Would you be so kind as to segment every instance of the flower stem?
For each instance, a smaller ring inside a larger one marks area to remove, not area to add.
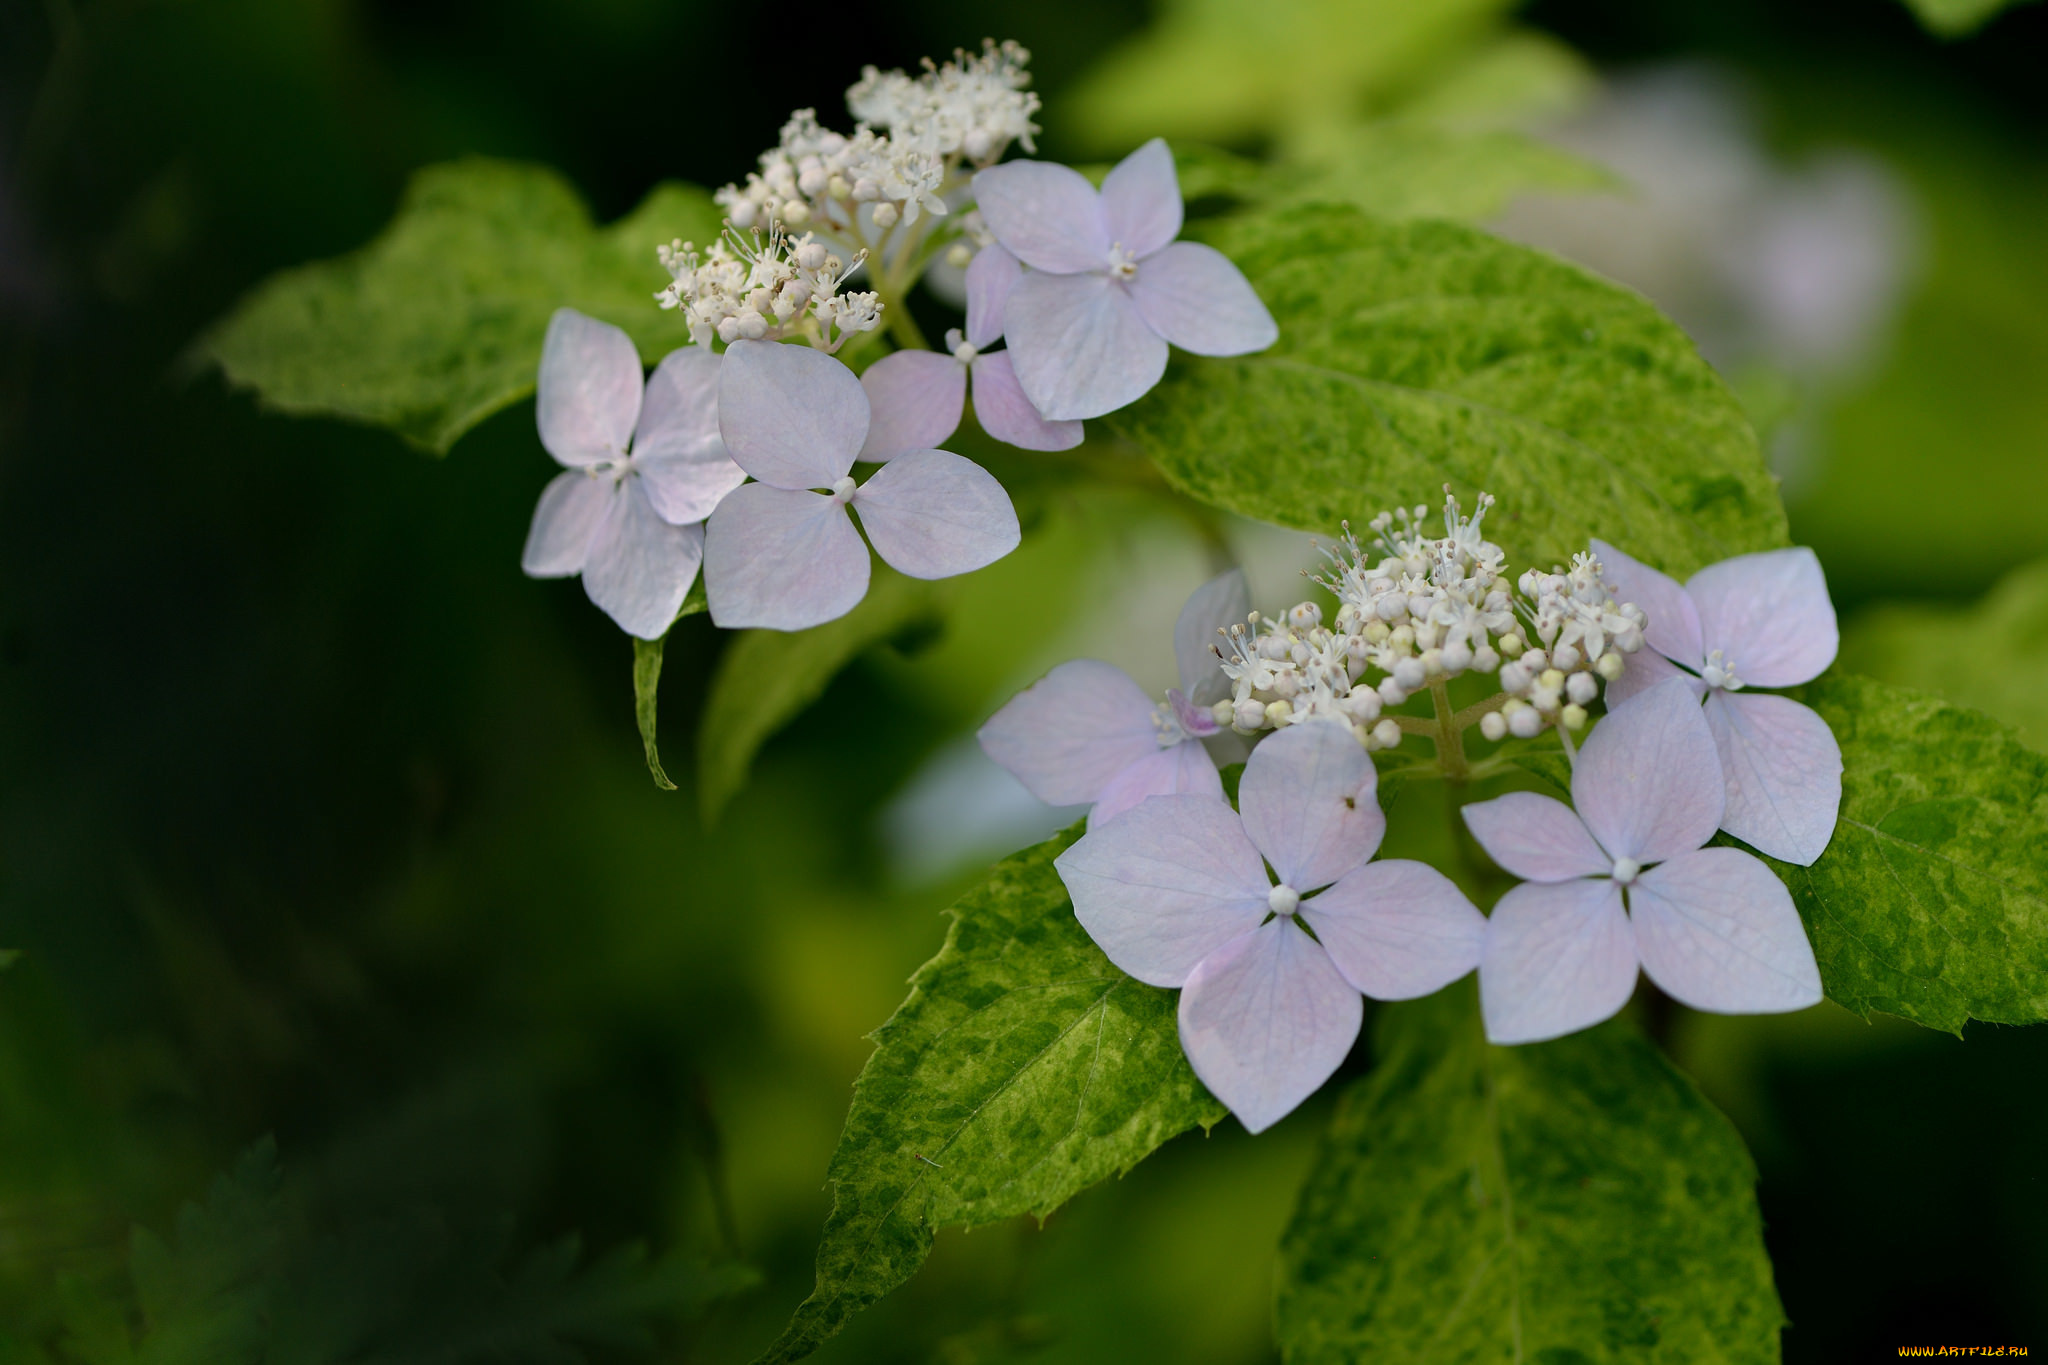
[[[1440,678],[1429,681],[1433,707],[1431,735],[1435,743],[1439,765],[1447,783],[1463,786],[1469,778],[1469,766],[1462,741],[1461,716],[1451,708],[1446,681]]]

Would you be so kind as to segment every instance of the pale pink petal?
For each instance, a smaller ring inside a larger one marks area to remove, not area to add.
[[[1051,420],[1079,420],[1102,415],[1128,405],[1155,386],[1164,373],[1168,346],[1141,316],[1125,287],[1103,274],[1056,275],[1032,273],[1018,283],[1007,305],[1005,334],[1013,366],[1024,393],[1040,414]]]
[[[1062,274],[1104,270],[1108,266],[1111,238],[1099,194],[1079,172],[1058,164],[1034,161],[1015,161],[978,172],[973,183],[977,205],[996,240],[1020,261],[1037,271]]]
[[[1716,692],[1706,702],[1705,714],[1719,754],[1726,783],[1726,804],[1720,827],[1768,856],[1801,865],[1811,865],[1827,847],[1839,817],[1843,764],[1839,746],[1827,723],[1812,709],[1781,695]]]
[[[1207,707],[1230,693],[1231,684],[1214,649],[1222,641],[1219,632],[1244,622],[1251,608],[1248,582],[1242,569],[1233,567],[1196,588],[1182,608],[1174,627],[1174,645],[1180,680],[1192,703]]]
[[[897,455],[854,494],[853,504],[876,552],[893,567],[912,578],[933,579],[965,573],[1001,559],[1020,543],[1020,527],[1007,493],[995,478],[969,460],[942,450],[924,450]]]
[[[650,376],[633,446],[633,465],[655,510],[668,522],[683,525],[704,521],[725,495],[745,481],[745,474],[728,456],[718,426],[717,396],[721,357],[701,347],[692,346],[670,353]]]
[[[1683,680],[1697,698],[1705,695],[1707,684],[1695,674],[1684,671],[1652,647],[1645,647],[1625,656],[1624,672],[1618,679],[1606,685],[1603,696],[1610,710],[1664,681],[1674,678]]]
[[[1141,261],[1129,290],[1138,310],[1150,328],[1175,346],[1200,355],[1231,356],[1265,350],[1278,338],[1276,322],[1238,268],[1215,248],[1195,242],[1176,242]]]
[[[619,486],[609,477],[594,478],[574,469],[555,476],[544,489],[537,505],[522,556],[522,569],[530,576],[540,578],[569,576],[582,572],[591,543],[604,520]]]
[[[1173,156],[1164,139],[1154,138],[1127,156],[1106,176],[1101,189],[1101,202],[1113,243],[1138,258],[1150,257],[1177,237],[1183,222],[1183,202]]]
[[[1217,734],[1220,728],[1211,709],[1194,705],[1180,689],[1174,688],[1167,691],[1167,698],[1183,731],[1193,737],[1204,738]]]
[[[702,528],[676,526],[661,519],[643,492],[629,480],[612,500],[607,517],[591,543],[581,576],[587,596],[629,634],[650,641],[667,632],[697,574],[705,552]]]
[[[1376,799],[1376,774],[1372,763],[1348,726],[1331,721],[1312,720],[1280,730],[1256,745],[1246,765],[1238,792],[1246,833],[1284,883],[1303,893],[1328,885],[1372,856],[1385,832],[1385,818]]]
[[[1054,861],[1071,896],[1077,920],[1114,964],[1137,979],[1156,986],[1180,987],[1200,960],[1257,925],[1269,912],[1270,884],[1257,853],[1245,837],[1236,815],[1220,797],[1164,795],[1154,797],[1095,827]]]
[[[966,388],[966,369],[950,355],[924,350],[901,350],[877,360],[860,378],[870,403],[871,419],[859,459],[882,462],[904,452],[936,448],[956,431],[963,411]]]
[[[727,495],[706,526],[705,579],[709,610],[714,623],[724,628],[758,627],[790,631],[805,629],[847,614],[866,594],[870,575],[869,554],[843,507],[826,496],[753,482]]]
[[[685,456],[698,459],[727,458],[717,418],[721,357],[701,346],[688,346],[672,352],[663,359],[648,378],[632,446],[634,456]]]
[[[1016,282],[1022,277],[1023,269],[1019,261],[998,244],[981,248],[968,267],[964,279],[966,295],[965,339],[976,348],[988,347],[1003,335],[1006,301]]]
[[[1785,687],[1811,681],[1834,661],[1839,642],[1837,620],[1817,556],[1809,548],[1797,547],[1736,557],[1704,568],[1688,581],[1686,590],[1698,609],[1705,650],[1722,650],[1739,679],[1748,686]]]
[[[1198,1078],[1253,1134],[1266,1129],[1297,1107],[1335,1073],[1355,1042],[1363,1019],[1363,1002],[1357,990],[1344,979],[1321,946],[1284,916],[1241,936],[1201,960],[1188,978],[1179,1004],[1179,1028],[1184,1050]]]
[[[1156,795],[1188,794],[1224,801],[1224,792],[1216,765],[1198,740],[1185,740],[1162,749],[1155,744],[1153,751],[1123,769],[1105,785],[1087,819],[1091,829]]]
[[[1681,681],[1672,678],[1611,710],[1595,727],[1579,753],[1572,776],[1573,803],[1586,828],[1612,858],[1650,864],[1702,846],[1720,824],[1724,807],[1723,780],[1713,738],[1693,691]]]
[[[718,407],[722,435],[731,458],[756,479],[783,489],[828,488],[847,473],[863,445],[869,425],[869,404],[860,382],[842,362],[809,346],[765,341],[739,341],[727,348],[721,368]]]
[[[1627,892],[1636,948],[1644,970],[1669,996],[1694,1008],[1721,1013],[1759,1013],[1797,1010],[1821,1001],[1822,986],[1811,944],[1786,886],[1759,859],[1738,849],[1715,847],[1684,854],[1642,874]]]
[[[971,364],[976,419],[986,433],[994,439],[1024,449],[1050,451],[1072,449],[1084,440],[1084,425],[1079,420],[1047,421],[1024,394],[1014,372],[1011,355],[1007,350],[978,356]]]
[[[1604,876],[1610,873],[1613,860],[1603,853],[1573,809],[1552,798],[1531,792],[1513,792],[1492,800],[1462,806],[1462,817],[1475,838],[1497,864],[1516,877],[1536,882],[1559,882],[1586,876]]]
[[[1596,539],[1590,545],[1602,565],[1605,579],[1613,586],[1617,602],[1637,604],[1646,614],[1645,639],[1652,650],[1688,668],[1699,669],[1704,658],[1699,618],[1693,599],[1675,579],[1640,562],[1611,545]],[[1641,653],[1629,657],[1629,667],[1634,668]]]
[[[1065,662],[1010,700],[979,731],[976,738],[988,756],[1014,775],[1038,798],[1056,807],[1096,801],[1118,773],[1160,752],[1152,700],[1121,669],[1100,660],[1086,659]]]
[[[1297,914],[1311,927],[1344,977],[1363,994],[1382,1000],[1404,1000],[1427,995],[1475,970],[1480,961],[1487,921],[1458,887],[1436,869],[1412,860],[1389,860],[1368,863],[1351,871],[1326,890],[1301,904]]]
[[[643,378],[638,352],[624,330],[564,307],[552,315],[546,334],[538,379],[536,413],[541,445],[564,465],[576,466],[624,458],[641,409]]]
[[[1537,1042],[1580,1030],[1611,1017],[1625,1005],[1633,991],[1637,973],[1636,949],[1618,885],[1605,878],[1552,883],[1521,883],[1502,896],[1489,919],[1479,970],[1482,1010],[1488,1039],[1497,1044]]]

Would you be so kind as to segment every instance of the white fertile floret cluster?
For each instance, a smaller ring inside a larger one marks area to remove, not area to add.
[[[1370,751],[1399,744],[1401,728],[1382,712],[1421,691],[1470,671],[1499,672],[1508,699],[1479,722],[1487,739],[1533,735],[1549,724],[1581,728],[1601,680],[1621,676],[1624,655],[1641,647],[1643,616],[1633,605],[1616,603],[1591,554],[1578,556],[1570,573],[1523,574],[1519,604],[1502,570],[1503,551],[1483,537],[1483,520],[1495,501],[1484,493],[1469,519],[1446,489],[1445,535],[1431,538],[1423,529],[1427,508],[1399,509],[1373,518],[1371,551],[1348,530],[1338,546],[1323,551],[1331,566],[1318,580],[1339,600],[1335,621],[1326,627],[1320,606],[1303,601],[1278,619],[1254,613],[1217,650],[1234,696],[1214,706],[1216,721],[1247,733],[1328,717],[1343,720]]]
[[[700,254],[692,243],[677,241],[657,249],[660,262],[672,275],[672,283],[655,296],[663,309],[682,309],[693,344],[708,346],[714,337],[726,343],[806,335],[825,350],[834,350],[850,335],[875,329],[881,320],[879,296],[870,292],[840,293],[840,286],[861,257],[847,264],[807,233],[791,240],[778,228],[771,228],[766,238],[729,229]]]
[[[820,126],[813,109],[797,110],[783,128],[779,145],[760,155],[760,172],[750,173],[744,186],[728,184],[714,195],[734,225],[744,229],[774,225],[802,226],[815,220],[828,227],[846,229],[855,226],[864,207],[873,226],[886,231],[899,221],[914,222],[922,211],[942,215],[949,211],[939,192],[947,177],[947,164],[940,155],[915,144],[898,142],[863,125],[851,137]]]
[[[1039,129],[1030,117],[1040,109],[1039,96],[1027,90],[1029,52],[1014,41],[985,40],[980,54],[956,51],[954,60],[936,67],[927,58],[923,75],[912,77],[900,70],[883,72],[870,65],[846,95],[848,110],[864,124],[886,129],[891,141],[947,158],[962,157],[977,168],[995,164],[1014,140],[1027,151],[1035,151],[1033,136]]]

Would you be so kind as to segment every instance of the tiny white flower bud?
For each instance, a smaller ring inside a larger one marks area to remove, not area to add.
[[[968,157],[975,162],[981,162],[987,160],[996,147],[996,139],[990,132],[981,128],[976,128],[969,131],[963,140],[962,147]]]
[[[885,201],[876,205],[872,215],[875,226],[885,230],[895,226],[901,215],[895,204]]]
[[[851,196],[856,202],[871,202],[880,198],[880,187],[873,179],[863,177],[857,180],[852,187]]]
[[[1281,699],[1267,704],[1264,711],[1266,722],[1276,728],[1287,723],[1292,714],[1293,709],[1287,700]]]
[[[1315,603],[1306,601],[1297,604],[1289,609],[1287,619],[1290,626],[1297,631],[1305,632],[1319,626],[1322,621],[1321,608]]]
[[[1508,714],[1507,723],[1510,733],[1517,737],[1526,739],[1535,737],[1543,727],[1543,717],[1534,707],[1522,706]]]
[[[1565,674],[1557,668],[1544,669],[1537,680],[1540,687],[1554,692],[1561,691],[1565,683]]]
[[[1537,648],[1525,651],[1518,660],[1534,677],[1549,669],[1549,660],[1544,650]]]
[[[1355,724],[1350,727],[1354,737],[1361,746],[1368,752],[1373,751],[1376,746],[1370,729],[1365,724]]]
[[[956,243],[946,251],[945,259],[947,264],[956,269],[965,269],[972,261],[974,252],[966,243]]]
[[[767,331],[767,323],[761,314],[751,309],[747,309],[738,314],[735,320],[739,336],[749,340],[758,340],[764,337]]]
[[[1611,650],[1601,656],[1594,668],[1600,676],[1610,682],[1617,680],[1623,675],[1626,665],[1622,654],[1616,650]]]
[[[1461,673],[1472,667],[1475,661],[1474,652],[1463,642],[1454,642],[1441,649],[1441,667],[1445,672],[1453,674]]]
[[[1382,719],[1373,727],[1372,735],[1382,749],[1397,748],[1401,741],[1401,732],[1399,726],[1391,719]]]
[[[1350,691],[1338,704],[1340,709],[1357,721],[1372,722],[1379,718],[1383,703],[1377,691],[1367,688]]]
[[[854,187],[844,176],[837,174],[832,174],[828,180],[826,188],[829,197],[836,200],[843,200],[851,196]]]
[[[1641,627],[1631,623],[1622,630],[1615,634],[1614,641],[1617,648],[1625,654],[1637,652],[1643,645],[1644,639]]]
[[[1275,672],[1272,681],[1271,690],[1283,699],[1290,699],[1299,694],[1301,682],[1299,675],[1291,670]]]
[[[1526,642],[1519,633],[1512,633],[1503,636],[1500,641],[1499,652],[1507,658],[1512,659],[1518,658],[1526,647]]]
[[[1398,682],[1391,676],[1379,682],[1377,690],[1385,705],[1398,706],[1406,702],[1409,693],[1399,686]]]
[[[1586,724],[1588,713],[1582,705],[1570,704],[1563,708],[1560,717],[1564,726],[1573,731],[1581,730]]]
[[[1570,702],[1581,707],[1592,702],[1598,694],[1598,683],[1593,673],[1581,671],[1571,674],[1567,680],[1565,691]]]
[[[812,214],[809,205],[801,199],[792,198],[784,201],[779,207],[778,215],[784,222],[795,225],[806,223]]]
[[[1405,692],[1414,692],[1424,685],[1426,677],[1426,667],[1420,659],[1408,658],[1397,662],[1392,672],[1392,678],[1396,685]]]
[[[1403,624],[1393,628],[1389,635],[1388,642],[1391,647],[1398,651],[1404,652],[1412,648],[1415,643],[1414,632],[1409,625]]]
[[[1500,655],[1490,646],[1482,646],[1472,654],[1470,667],[1486,673],[1492,673],[1500,667]]]
[[[1209,709],[1210,715],[1218,726],[1228,726],[1234,721],[1234,705],[1229,699],[1223,699],[1213,704]]]
[[[823,267],[830,255],[828,249],[821,243],[814,241],[807,241],[796,249],[795,256],[797,264],[806,271],[816,271]]]
[[[1488,712],[1480,718],[1479,726],[1482,736],[1490,741],[1498,742],[1504,738],[1508,731],[1508,722],[1500,711]]]
[[[737,317],[729,317],[721,319],[716,328],[719,338],[729,344],[740,339],[741,335]]]
[[[1547,715],[1559,709],[1562,699],[1558,690],[1539,686],[1531,692],[1529,699],[1532,706]]]
[[[1499,676],[1502,690],[1512,694],[1519,694],[1527,691],[1532,683],[1532,678],[1526,666],[1518,661],[1501,666]]]
[[[1408,597],[1403,593],[1396,591],[1382,596],[1375,605],[1376,614],[1384,621],[1392,622],[1408,613]]]
[[[1385,644],[1391,633],[1391,628],[1383,622],[1375,620],[1367,625],[1364,632],[1364,638],[1371,644],[1375,646]]]
[[[1439,629],[1433,621],[1425,620],[1416,624],[1413,628],[1417,648],[1424,651],[1434,648],[1439,640]]]
[[[1265,705],[1255,699],[1248,699],[1235,703],[1233,710],[1233,722],[1236,728],[1247,731],[1257,730],[1265,724]]]
[[[1569,643],[1558,647],[1552,654],[1552,663],[1555,669],[1570,672],[1578,667],[1581,661],[1580,651]]]

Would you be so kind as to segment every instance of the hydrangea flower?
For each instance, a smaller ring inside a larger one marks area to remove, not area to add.
[[[1669,678],[1678,677],[1702,697],[1727,786],[1722,828],[1767,855],[1802,865],[1812,865],[1831,840],[1840,807],[1842,762],[1837,741],[1820,715],[1790,698],[1744,691],[1748,686],[1787,687],[1810,681],[1833,663],[1840,639],[1820,562],[1809,548],[1793,548],[1740,556],[1701,569],[1685,585],[1597,540],[1593,546],[1623,595],[1647,610],[1646,644],[1610,692],[1610,701],[1623,700]]]
[[[755,480],[728,494],[705,531],[704,562],[709,611],[718,626],[799,630],[842,616],[865,596],[871,575],[868,554],[848,512],[855,507],[875,552],[900,573],[928,580],[976,570],[1009,553],[1019,543],[1019,524],[1006,492],[988,472],[955,454],[933,448],[899,455],[859,487],[849,474],[869,430],[869,402],[859,381],[841,361],[803,345],[740,340],[723,355],[718,397],[719,429],[734,462]]]
[[[1222,356],[1260,351],[1279,335],[1273,318],[1234,264],[1210,246],[1175,240],[1183,222],[1183,206],[1171,152],[1164,141],[1154,138],[1112,169],[1098,192],[1077,170],[1041,161],[1014,161],[979,172],[973,182],[979,210],[998,243],[1031,270],[1010,292],[1003,328],[1020,387],[1041,415],[1056,421],[1098,417],[1138,399],[1164,374],[1169,342],[1195,354]]]
[[[874,414],[861,458],[882,461],[904,452],[930,448],[952,435],[960,423],[970,374],[977,420],[989,435],[1008,444],[1032,450],[1066,450],[1080,444],[1085,430],[1079,421],[1047,422],[1019,387],[1008,351],[984,352],[1002,338],[1005,301],[1024,271],[1015,258],[996,244],[979,250],[966,272],[967,301],[964,336],[957,328],[945,336],[948,354],[912,349],[897,351],[872,364],[861,377]]]
[[[976,735],[984,751],[1041,799],[1056,806],[1094,802],[1089,818],[1091,828],[1154,795],[1184,793],[1222,799],[1221,779],[1202,740],[1221,728],[1210,707],[1228,694],[1229,683],[1209,642],[1218,628],[1245,615],[1249,604],[1249,587],[1241,570],[1232,569],[1198,588],[1183,607],[1174,632],[1181,688],[1168,693],[1168,702],[1156,705],[1133,679],[1112,664],[1091,658],[1064,663],[1008,702]]]
[[[1739,849],[1703,846],[1723,820],[1723,785],[1713,737],[1693,694],[1680,680],[1667,679],[1612,709],[1578,753],[1571,781],[1574,809],[1546,796],[1521,791],[1462,809],[1468,828],[1498,864],[1524,881],[1500,899],[1488,922],[1479,978],[1486,1031],[1494,1043],[1538,1042],[1587,1027],[1617,1013],[1632,994],[1639,965],[1666,994],[1696,1009],[1722,1013],[1784,1012],[1818,1003],[1823,991],[1810,943],[1786,887],[1759,859]]]
[[[720,358],[696,347],[672,352],[645,382],[637,349],[622,329],[563,307],[549,321],[538,378],[537,421],[542,446],[567,469],[546,486],[537,505],[522,557],[522,569],[534,578],[581,575],[587,595],[625,630],[642,639],[658,639],[673,622],[705,556],[702,523],[746,475],[729,457],[720,436],[717,407]]]
[[[1117,967],[1151,985],[1182,988],[1177,1015],[1183,1047],[1199,1079],[1254,1133],[1289,1113],[1336,1071],[1355,1041],[1363,1019],[1360,992],[1390,1001],[1426,995],[1471,971],[1479,962],[1486,921],[1449,879],[1423,863],[1399,860],[1369,862],[1385,831],[1371,762],[1346,725],[1313,722],[1279,731],[1252,751],[1239,788],[1241,815],[1220,798],[1198,795],[1155,796],[1092,830],[1055,860],[1081,923]]]

